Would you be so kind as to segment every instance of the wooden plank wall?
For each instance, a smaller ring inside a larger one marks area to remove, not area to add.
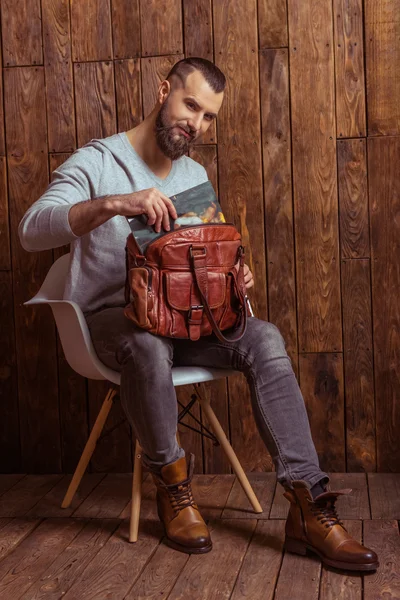
[[[251,295],[256,314],[280,327],[302,390],[322,468],[332,471],[397,471],[400,464],[400,382],[399,378],[400,346],[400,185],[398,176],[400,154],[400,17],[391,0],[309,0],[181,0],[88,0],[84,3],[65,0],[1,0],[0,157],[0,358],[0,471],[5,472],[70,472],[76,463],[106,391],[105,383],[86,382],[65,363],[50,312],[47,308],[29,309],[22,304],[36,292],[52,262],[67,249],[30,254],[20,248],[16,228],[26,209],[43,193],[53,170],[77,148],[94,137],[104,137],[134,127],[152,109],[156,87],[176,61],[185,56],[201,56],[214,61],[228,77],[225,99],[216,124],[190,154],[206,167],[226,213],[241,230],[256,283]],[[240,376],[201,386],[200,393],[210,395],[217,414],[246,470],[271,470],[273,466],[256,430],[245,379]],[[128,471],[132,468],[130,431],[118,403],[108,424],[115,429],[100,443],[90,468],[94,471]],[[230,467],[218,447],[181,427],[181,441],[186,450],[196,452],[196,472],[228,472]],[[186,387],[178,391],[178,399],[185,403],[194,391]]]

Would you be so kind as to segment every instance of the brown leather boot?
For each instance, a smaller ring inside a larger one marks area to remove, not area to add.
[[[201,516],[192,494],[191,483],[194,465],[194,455],[190,453],[189,472],[187,475],[186,458],[182,457],[173,463],[161,467],[161,475],[151,472],[157,488],[157,505],[158,515],[164,526],[168,544],[175,549],[187,553],[205,553],[213,549],[209,531],[206,524]]]
[[[313,500],[308,484],[304,480],[291,481],[294,489],[286,489],[283,495],[290,501],[290,509],[286,524],[286,530],[285,547],[287,551],[299,554],[306,555],[307,548],[318,555],[324,564],[341,569],[363,571],[375,571],[379,565],[376,553],[360,544],[351,537],[338,517],[335,505],[338,496],[348,494],[353,490],[345,489],[337,491],[329,490],[319,495]]]

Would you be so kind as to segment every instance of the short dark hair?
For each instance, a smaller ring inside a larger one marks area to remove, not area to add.
[[[184,86],[187,77],[190,73],[196,70],[200,71],[211,88],[216,94],[224,91],[226,84],[226,80],[225,76],[219,68],[213,63],[207,59],[196,57],[191,57],[180,60],[176,63],[169,72],[166,78],[168,80],[174,75],[178,76]]]

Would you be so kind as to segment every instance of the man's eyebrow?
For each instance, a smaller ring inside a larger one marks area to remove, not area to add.
[[[202,108],[201,107],[196,100],[192,97],[189,96],[185,98],[185,100],[189,100],[195,104],[198,109]],[[217,114],[215,113],[209,112],[205,113],[215,118],[217,117]]]

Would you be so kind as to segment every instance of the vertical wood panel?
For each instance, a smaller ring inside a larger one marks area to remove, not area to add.
[[[0,157],[0,270],[11,270],[10,242],[9,221],[9,208],[8,201],[6,160],[4,157]]]
[[[400,160],[400,137],[396,137],[368,139],[368,159],[371,235],[372,286],[375,378],[377,426],[377,471],[397,472],[400,464],[400,448],[398,435],[400,424],[399,398],[400,394],[399,366],[400,362],[400,305],[399,300],[400,278],[400,225],[399,221],[400,207],[400,183],[398,175]]]
[[[366,140],[339,140],[338,147],[339,214],[340,218],[340,242],[342,258],[364,258],[370,256],[367,177]]]
[[[143,56],[152,56],[174,54],[179,54],[183,52],[182,26],[182,13],[181,0],[140,0],[141,29],[142,51]]]
[[[108,61],[96,63],[78,63],[74,65],[77,124],[78,147],[82,146],[93,138],[103,138],[116,133],[116,113],[114,84],[113,63]]]
[[[21,470],[19,415],[17,396],[17,379],[15,345],[14,316],[12,284],[12,273],[0,271],[0,312],[1,316],[0,339],[0,445],[1,449],[0,456],[0,473],[15,473]]]
[[[182,54],[177,56],[164,56],[160,57],[143,59],[141,60],[142,78],[143,100],[143,107],[144,117],[147,117],[155,105],[157,92],[159,84],[163,81],[176,62],[185,57]]]
[[[43,60],[42,49],[42,34],[41,23],[40,0],[19,0],[18,3],[14,0],[2,0],[1,6],[3,49],[3,54],[4,66],[29,65],[42,64]]]
[[[208,145],[195,145],[190,151],[190,157],[196,161],[203,165],[207,172],[208,177],[212,184],[218,198],[218,173],[217,150],[216,146]]]
[[[258,0],[258,7],[259,33],[259,44],[260,48],[274,48],[283,47],[288,45],[287,14],[287,3],[280,0]]]
[[[268,294],[269,320],[277,325],[286,342],[286,348],[297,371],[297,332],[294,247],[293,230],[293,217],[291,171],[291,141],[289,117],[289,88],[288,55],[286,48],[281,50],[263,50],[260,55],[260,76],[264,185],[265,221],[268,274]]]
[[[352,472],[363,471],[374,471],[376,467],[375,436],[375,413],[373,367],[372,324],[370,292],[370,260],[342,260],[341,265],[343,304],[344,361],[346,401],[347,469]]]
[[[74,62],[85,61],[96,61],[112,59],[112,40],[111,27],[110,0],[86,0],[82,2],[71,0],[72,54]]]
[[[5,155],[5,135],[4,124],[5,126],[4,117],[4,111],[3,88],[3,75],[0,79],[0,155]],[[0,36],[0,65],[2,68],[3,64],[2,39],[2,33]],[[1,5],[0,8],[1,11]]]
[[[70,152],[76,148],[75,131],[75,124],[72,71],[70,29],[69,4],[68,0],[42,0],[42,11],[44,46],[46,85],[46,95],[48,122],[48,135],[50,152]]]
[[[374,136],[379,135],[395,135],[400,133],[400,72],[398,66],[400,62],[400,13],[398,5],[390,0],[376,0],[372,2],[364,2],[365,12],[366,67],[368,120],[368,135]]]
[[[136,126],[141,122],[143,113],[142,104],[140,59],[129,59],[127,60],[119,60],[114,63],[115,73],[115,80],[118,132],[126,131]]]
[[[5,96],[5,111],[7,122],[7,141],[13,272],[14,299],[15,311],[21,446],[22,450],[22,468],[34,472],[57,472],[61,469],[55,331],[49,309],[26,307],[22,304],[36,293],[51,264],[51,252],[27,253],[20,246],[17,231],[18,223],[27,209],[43,192],[48,184],[47,143],[44,91],[44,68],[30,68],[8,69],[4,70]]]
[[[260,132],[259,76],[256,2],[240,0],[231,3],[226,0],[214,0],[213,7],[215,56],[217,65],[225,74],[227,81],[225,97],[218,118],[218,142],[220,201],[227,220],[234,222],[242,233],[243,243],[246,249],[246,261],[254,275],[255,285],[250,294],[256,316],[265,319],[267,315],[266,278],[262,176]],[[257,431],[250,403],[250,397],[244,376],[228,379],[229,387],[232,444],[245,468],[259,470],[271,465],[270,458]]]
[[[193,56],[200,57],[213,61],[213,47],[212,24],[212,0],[196,0],[196,3],[192,0],[183,0],[184,24],[185,57]]]
[[[336,170],[334,89],[332,17],[332,8],[330,0],[299,3],[294,0],[289,0],[290,64],[290,76],[293,153],[293,174],[295,217],[297,289],[299,344],[301,352],[324,352],[341,350],[341,315],[340,296]]]
[[[365,95],[364,58],[363,37],[363,17],[362,0],[334,0],[333,7],[334,12],[333,16],[335,37],[335,68],[336,90],[337,132],[338,137],[349,137],[366,136]]]
[[[203,458],[203,447],[202,438],[200,434],[181,424],[178,426],[179,438],[179,444],[185,451],[188,463],[190,453],[195,454],[195,464],[194,473],[204,473]],[[175,387],[177,399],[180,402],[185,406],[190,402],[192,396],[195,392],[194,386],[190,385]],[[189,415],[185,415],[182,422],[192,427],[198,429],[200,428],[199,424]],[[192,414],[199,420],[201,421],[201,417],[199,403],[196,401],[191,410]],[[182,410],[182,406],[178,405],[178,413]]]
[[[212,0],[198,0],[194,2],[191,0],[183,0],[184,18],[185,57],[189,57],[194,56],[204,58],[214,62],[213,41],[213,33],[212,26],[213,22],[212,11]],[[202,144],[210,144],[215,143],[217,139],[216,128],[216,120],[213,120],[205,135],[196,142]]]
[[[88,435],[87,394],[85,378],[73,371],[66,361],[59,337],[57,336],[58,378],[60,413],[60,426],[62,461],[63,472],[72,473],[75,469],[84,448]],[[65,153],[49,155],[50,174],[68,159],[70,154]],[[53,249],[53,255],[55,260],[69,251],[69,245]]]
[[[310,422],[312,435],[319,459],[321,469],[327,471],[337,471],[342,472],[346,470],[344,442],[345,438],[344,425],[344,399],[343,376],[343,362],[341,354],[316,354],[302,354],[299,361],[301,390],[305,401]]]
[[[140,56],[141,43],[140,34],[140,25],[139,0],[111,0],[112,4],[113,49],[115,58],[131,58]]]

